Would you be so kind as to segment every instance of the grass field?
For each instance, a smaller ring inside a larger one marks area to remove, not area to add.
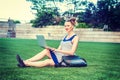
[[[79,44],[76,54],[86,59],[88,64],[88,66],[87,67],[75,68],[56,68],[52,67],[36,68],[32,67],[26,68],[19,68],[16,66],[17,62],[15,56],[16,58],[16,54],[20,54],[23,59],[26,59],[31,57],[43,49],[39,47],[36,40],[32,39],[0,39],[0,80],[120,80],[120,43],[107,43],[89,42],[79,42]],[[47,40],[48,45],[53,46],[51,47],[56,47],[59,45],[60,41],[54,40]]]

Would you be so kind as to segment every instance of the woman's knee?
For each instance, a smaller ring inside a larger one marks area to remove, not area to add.
[[[48,49],[44,49],[46,56],[47,56],[51,59],[50,51]]]
[[[45,60],[49,65],[50,66],[54,66],[55,64],[53,60],[51,59],[47,59]]]
[[[49,50],[48,49],[44,49],[45,52],[49,52]]]
[[[41,54],[48,55],[50,53],[48,49],[45,49],[40,52],[37,54]]]
[[[47,53],[48,55],[49,51],[48,49],[44,49],[43,51],[46,55]]]

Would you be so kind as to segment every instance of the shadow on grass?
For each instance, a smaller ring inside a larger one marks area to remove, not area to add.
[[[15,69],[18,67],[15,67],[15,63],[16,65],[14,58],[15,60],[15,53],[11,50],[12,44],[14,42],[10,42],[13,40],[7,39],[0,39],[0,79],[3,80],[24,80],[24,78],[19,77],[21,72],[18,70]]]

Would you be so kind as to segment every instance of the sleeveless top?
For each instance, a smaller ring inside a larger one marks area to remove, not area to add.
[[[72,42],[73,38],[77,35],[74,35],[68,39],[65,38],[68,36],[64,36],[66,37],[62,40],[60,45],[61,45],[62,50],[68,51],[72,49]]]
[[[72,44],[73,46],[72,42],[73,38],[77,35],[76,34],[70,37],[71,38],[66,39],[67,36],[65,36],[63,40],[62,40],[60,44],[61,46],[61,50],[63,50],[68,51],[72,49]],[[67,56],[67,54],[59,53],[57,52],[55,53],[56,55],[59,63],[61,60],[62,56]],[[74,54],[75,54],[75,53],[74,52]]]

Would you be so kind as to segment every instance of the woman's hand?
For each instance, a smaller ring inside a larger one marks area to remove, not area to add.
[[[50,49],[55,52],[59,52],[59,49],[53,48]]]
[[[46,49],[54,51],[57,50],[55,48],[47,47]]]
[[[56,49],[55,48],[51,48],[50,50],[55,51]]]

